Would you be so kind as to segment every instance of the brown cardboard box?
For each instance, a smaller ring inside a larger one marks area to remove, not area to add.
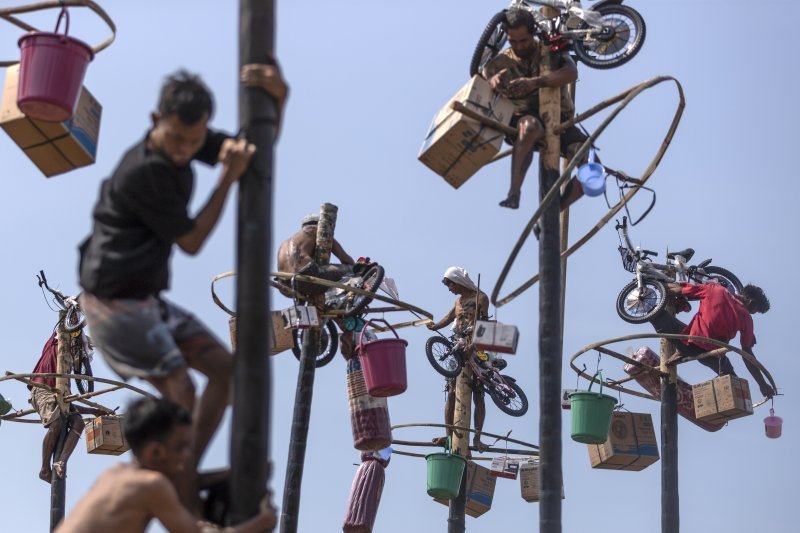
[[[539,465],[538,461],[532,461],[524,463],[520,466],[520,483],[521,495],[524,500],[528,502],[538,502],[540,498],[540,490],[538,474],[538,469]],[[564,489],[562,480],[561,498],[565,499]]]
[[[286,329],[303,329],[320,326],[316,307],[312,306],[293,306],[281,311],[283,327]]]
[[[519,336],[518,327],[511,325],[506,325],[493,321],[477,321],[473,341],[474,347],[480,350],[511,354],[515,354]]]
[[[282,311],[271,311],[272,335],[272,344],[271,355],[275,355],[291,348],[294,346],[294,335],[293,330],[284,328],[282,315]],[[236,334],[237,330],[236,323],[236,317],[230,317],[229,322],[232,349],[236,350]]]
[[[490,470],[469,460],[467,464],[466,499],[466,514],[473,517],[481,516],[491,508],[497,478],[491,474]],[[434,498],[434,500],[445,505],[449,505],[449,500]]]
[[[712,380],[695,384],[692,388],[693,392],[695,413],[698,420],[714,423],[719,423],[754,414],[748,382],[744,379],[729,375],[724,375]]]
[[[600,445],[591,444],[587,445],[592,468],[634,471],[639,471],[659,460],[659,453],[652,418],[648,413],[618,412],[613,413],[607,441]]]
[[[418,159],[442,177],[454,188],[458,188],[499,152],[505,135],[451,109],[451,103],[455,101],[463,103],[471,109],[507,125],[509,124],[514,110],[513,105],[509,100],[493,91],[486,80],[476,75],[435,115],[419,153]]]
[[[27,118],[16,105],[19,70],[19,64],[7,68],[0,109],[0,126],[24,152],[45,176],[49,177],[94,163],[96,158],[102,106],[84,86],[82,89],[73,118],[62,123],[43,122]]]
[[[124,437],[123,431],[124,421],[123,417],[105,415],[96,418],[87,423],[85,429],[87,452],[91,454],[120,455],[130,449]]]

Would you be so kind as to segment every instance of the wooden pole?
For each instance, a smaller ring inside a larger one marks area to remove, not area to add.
[[[539,242],[539,271],[541,275],[539,298],[539,347],[540,415],[539,427],[540,441],[540,531],[550,533],[561,533],[562,445],[561,441],[562,419],[560,402],[562,349],[561,302],[562,279],[561,275],[559,202],[555,201],[542,211],[540,222],[541,232]],[[545,148],[541,151],[539,161],[539,190],[541,199],[550,190],[559,177],[560,145],[559,137],[554,134],[554,128],[560,121],[560,102],[561,88],[543,88],[539,89],[539,112],[545,131]],[[542,59],[541,75],[545,75],[556,68],[556,54],[549,54]],[[546,17],[558,16],[553,8],[543,7],[542,14]]]
[[[271,221],[273,166],[273,148],[276,135],[277,109],[276,102],[261,90],[248,88],[239,83],[239,122],[249,142],[255,144],[257,150],[247,171],[240,180],[238,201],[236,305],[237,311],[237,342],[234,373],[233,406],[231,437],[231,524],[238,524],[256,515],[271,475],[269,441],[270,409],[270,344],[268,274],[271,249]],[[239,0],[239,65],[266,62],[272,55],[274,47],[274,0]]]
[[[660,340],[660,371],[668,374],[661,378],[661,504],[662,515],[661,519],[662,533],[679,533],[678,457],[678,421],[677,398],[677,367],[673,365],[667,366],[666,362],[675,351],[673,343],[665,338]],[[667,307],[662,312],[675,313],[671,307]]]
[[[470,385],[472,378],[472,373],[469,367],[465,365],[456,380],[455,400],[453,425],[464,428],[471,428],[472,389]],[[466,487],[466,481],[467,473],[465,468],[458,496],[454,499],[450,500],[448,520],[448,533],[463,533],[465,529]],[[467,431],[452,429],[451,448],[452,452],[466,458],[469,453],[469,439],[470,433]]]
[[[52,532],[65,515],[66,478],[58,476],[53,468],[51,474],[51,496],[50,529]],[[70,379],[63,377],[56,377],[56,397],[59,410],[65,423],[63,429],[58,438],[54,451],[53,457],[57,459],[60,455],[69,431],[67,413],[68,415],[70,405],[63,399],[70,394]],[[60,374],[70,374],[72,369],[72,358],[70,350],[71,336],[63,327],[66,311],[61,310],[59,314],[57,337],[58,346],[57,353],[57,367],[56,372]]]
[[[567,262],[568,256],[564,254],[568,247],[569,237],[568,239],[569,229],[569,207],[565,207],[560,214],[560,242],[561,264],[561,277],[562,281],[561,292],[561,337],[563,342],[565,318],[566,298]],[[574,82],[569,85],[569,91],[574,107],[575,99],[576,83]],[[568,161],[564,160],[562,163],[562,172],[565,171],[568,165]],[[561,189],[562,196],[568,184],[565,183]]]
[[[319,328],[308,328],[304,334],[300,360],[286,473],[280,527],[281,533],[296,533],[298,526],[301,489],[312,402],[316,359],[319,354],[320,334]],[[315,262],[320,265],[329,264],[338,209],[335,205],[327,203],[321,206],[316,238]]]

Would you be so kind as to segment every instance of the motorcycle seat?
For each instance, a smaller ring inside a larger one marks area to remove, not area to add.
[[[667,256],[670,259],[674,259],[678,255],[683,256],[686,261],[690,261],[695,252],[693,248],[688,248],[683,250],[668,253]]]

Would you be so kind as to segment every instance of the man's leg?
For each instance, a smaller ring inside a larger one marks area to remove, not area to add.
[[[533,153],[544,133],[541,123],[536,117],[527,115],[520,118],[518,122],[518,137],[512,149],[511,172],[511,180],[508,195],[504,201],[500,202],[500,206],[514,209],[518,208],[522,185],[533,158]]]
[[[481,442],[481,434],[485,420],[486,409],[485,404],[485,397],[483,392],[473,390],[474,418],[474,427],[475,431],[473,439],[473,447],[475,447],[477,451],[482,452],[486,450],[489,447]]]
[[[68,422],[69,424],[69,430],[60,455],[53,465],[53,469],[60,478],[64,478],[66,471],[66,466],[69,459],[76,446],[85,426],[85,425],[79,413],[70,413]]]
[[[51,466],[51,462],[58,439],[64,427],[64,420],[59,416],[55,416],[47,428],[47,432],[44,438],[42,446],[42,463],[39,475],[39,478],[50,484],[52,473]]]
[[[560,198],[560,209],[563,210],[570,206],[577,200],[583,196],[583,190],[576,177],[572,177],[567,183]],[[576,154],[583,141],[570,143],[564,151],[564,156],[569,160]],[[578,165],[582,165],[588,162],[588,151],[579,161]],[[562,135],[562,143],[565,142]],[[599,158],[596,160],[599,162]]]
[[[724,355],[718,358],[713,356],[699,359],[697,361],[711,369],[720,376],[728,375],[737,376],[734,370],[730,359]]]

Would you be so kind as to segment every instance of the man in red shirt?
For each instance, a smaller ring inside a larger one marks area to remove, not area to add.
[[[104,414],[99,410],[75,405],[70,402],[69,412],[65,414],[59,408],[55,393],[47,389],[28,385],[31,395],[30,402],[41,418],[42,423],[48,430],[43,441],[42,452],[42,465],[39,475],[40,479],[50,483],[53,471],[58,477],[63,478],[66,472],[66,464],[77,443],[85,425],[80,414],[99,415]],[[45,344],[41,356],[32,373],[56,373],[58,345],[56,334],[53,334]],[[51,469],[50,461],[53,456],[59,436],[67,423],[69,431],[61,452],[54,462]],[[31,381],[43,384],[52,389],[56,388],[56,377],[33,377]]]
[[[746,285],[739,295],[731,293],[718,283],[709,283],[698,285],[683,283],[669,283],[668,288],[670,294],[677,297],[682,296],[690,300],[699,300],[699,309],[687,326],[670,313],[663,312],[653,319],[652,323],[657,332],[689,335],[705,337],[728,343],[739,333],[742,350],[755,357],[752,348],[756,341],[753,331],[752,313],[766,313],[770,308],[770,304],[762,289],[753,285]],[[703,341],[687,340],[677,344],[677,351],[670,360],[695,357],[720,347]],[[736,375],[728,357],[723,354],[715,358],[707,357],[697,360],[722,375]],[[768,383],[757,366],[745,359],[745,366],[758,384],[763,395],[770,398],[777,392]]]

